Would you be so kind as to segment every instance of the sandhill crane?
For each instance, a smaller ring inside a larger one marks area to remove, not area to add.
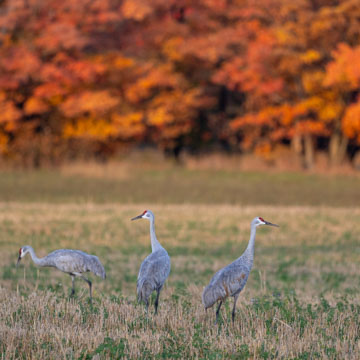
[[[69,274],[72,279],[72,289],[71,296],[75,295],[75,289],[74,285],[75,277],[80,277],[89,284],[90,302],[92,302],[92,282],[82,274],[86,272],[92,272],[96,275],[104,279],[106,278],[105,270],[97,256],[91,255],[88,254],[79,250],[61,249],[53,251],[43,258],[38,258],[35,253],[34,249],[30,246],[25,246],[20,248],[17,266],[23,257],[28,253],[30,253],[32,260],[37,266],[46,267],[54,267],[65,273]]]
[[[223,302],[230,296],[234,297],[234,303],[232,313],[232,322],[234,322],[235,316],[236,303],[240,292],[244,288],[253,265],[256,230],[257,226],[263,225],[278,226],[267,221],[260,217],[255,217],[251,223],[251,230],[250,239],[247,247],[243,254],[240,257],[230,264],[216,272],[208,285],[204,290],[202,295],[202,299],[205,310],[211,307],[217,302],[219,302],[216,312],[216,319],[215,324],[217,323],[219,315],[220,308]]]
[[[153,213],[149,210],[145,210],[142,214],[131,219],[134,220],[143,218],[150,221],[150,234],[152,250],[152,253],[145,258],[140,267],[137,282],[137,289],[138,301],[144,301],[146,306],[146,312],[148,312],[149,301],[149,297],[154,290],[157,292],[155,303],[155,314],[157,314],[158,305],[160,292],[170,272],[170,258],[167,252],[160,244],[156,237],[154,221],[155,218]]]

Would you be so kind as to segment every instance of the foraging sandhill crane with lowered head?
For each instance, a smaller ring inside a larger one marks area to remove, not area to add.
[[[223,302],[230,296],[234,298],[234,303],[232,313],[232,322],[234,322],[235,316],[236,303],[240,292],[244,288],[253,265],[256,228],[261,225],[278,226],[267,221],[260,217],[255,217],[251,223],[251,230],[250,239],[247,247],[243,254],[240,257],[230,264],[216,272],[209,284],[205,288],[202,295],[202,299],[205,310],[211,307],[217,302],[219,302],[216,312],[216,319],[215,324],[217,323],[219,315],[220,308]]]
[[[74,285],[75,277],[80,277],[89,284],[90,302],[92,302],[92,282],[83,275],[83,273],[90,272],[104,279],[106,278],[105,270],[97,256],[91,255],[88,254],[79,250],[61,249],[53,251],[43,258],[38,258],[35,253],[34,249],[30,246],[25,246],[20,248],[17,266],[23,257],[28,253],[30,253],[32,260],[37,266],[44,267],[54,267],[61,271],[70,275],[72,279],[72,289],[71,296],[75,295],[75,289]]]
[[[146,306],[146,312],[148,312],[149,300],[151,293],[155,290],[157,294],[154,306],[156,315],[157,313],[160,292],[170,272],[170,258],[166,250],[161,245],[157,239],[155,232],[154,215],[150,210],[145,210],[142,214],[131,219],[132,220],[140,219],[142,218],[150,221],[150,234],[152,250],[152,253],[145,258],[140,267],[137,282],[137,289],[138,301],[144,301]]]

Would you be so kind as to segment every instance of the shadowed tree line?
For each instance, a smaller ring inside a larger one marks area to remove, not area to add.
[[[78,157],[96,157],[104,159],[130,146],[141,144],[155,145],[164,152],[178,156],[183,149],[193,152],[219,148],[231,152],[253,152],[267,156],[279,145],[286,146],[303,159],[304,166],[312,167],[316,150],[327,151],[330,164],[336,165],[354,156],[360,142],[360,2],[356,0],[302,0],[293,2],[286,0],[201,0],[195,1],[131,0],[4,0],[0,2],[0,153],[3,160],[30,166],[58,163]]]

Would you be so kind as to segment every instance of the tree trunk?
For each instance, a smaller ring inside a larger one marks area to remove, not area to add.
[[[300,135],[294,135],[291,141],[291,147],[293,152],[297,155],[301,155],[302,153],[302,139]]]
[[[314,163],[314,140],[312,135],[308,134],[304,136],[304,162],[305,168],[310,169],[313,167]]]
[[[339,165],[344,159],[346,154],[348,143],[348,138],[344,137],[340,132],[335,131],[332,135],[330,139],[329,148],[329,153],[330,165],[333,166]]]

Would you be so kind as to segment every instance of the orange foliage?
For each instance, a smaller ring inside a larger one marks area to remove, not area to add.
[[[107,90],[101,91],[85,91],[79,94],[73,95],[65,100],[61,105],[60,108],[64,115],[68,117],[74,117],[85,113],[89,113],[93,115],[99,115],[103,114],[107,112],[119,104],[119,98],[113,95]]]
[[[360,101],[357,101],[359,102],[350,105],[347,109],[342,120],[342,124],[343,130],[346,135],[347,136],[352,139],[356,139],[356,140],[360,145]]]
[[[36,97],[31,97],[25,102],[24,107],[24,113],[27,115],[37,114],[41,114],[46,112],[49,110],[49,106],[40,98]]]
[[[353,48],[346,44],[341,43],[333,52],[334,61],[330,62],[327,67],[327,76],[325,80],[325,83],[330,86],[334,85],[337,86],[344,86],[353,89],[357,89],[360,85],[360,68],[359,64],[360,54],[360,46]]]
[[[126,140],[133,138],[137,138],[138,139],[142,137],[146,129],[143,119],[143,114],[140,112],[134,112],[125,115],[115,114],[117,113],[112,114],[112,121],[116,130],[116,133],[119,138]]]
[[[12,124],[20,119],[22,115],[21,111],[17,108],[13,101],[9,100],[5,97],[5,94],[0,92],[0,123],[5,123],[8,127],[8,123]]]
[[[139,21],[143,20],[145,17],[151,14],[153,10],[151,6],[147,1],[139,0],[125,0],[122,5],[122,14],[123,14],[125,18],[133,19]]]

